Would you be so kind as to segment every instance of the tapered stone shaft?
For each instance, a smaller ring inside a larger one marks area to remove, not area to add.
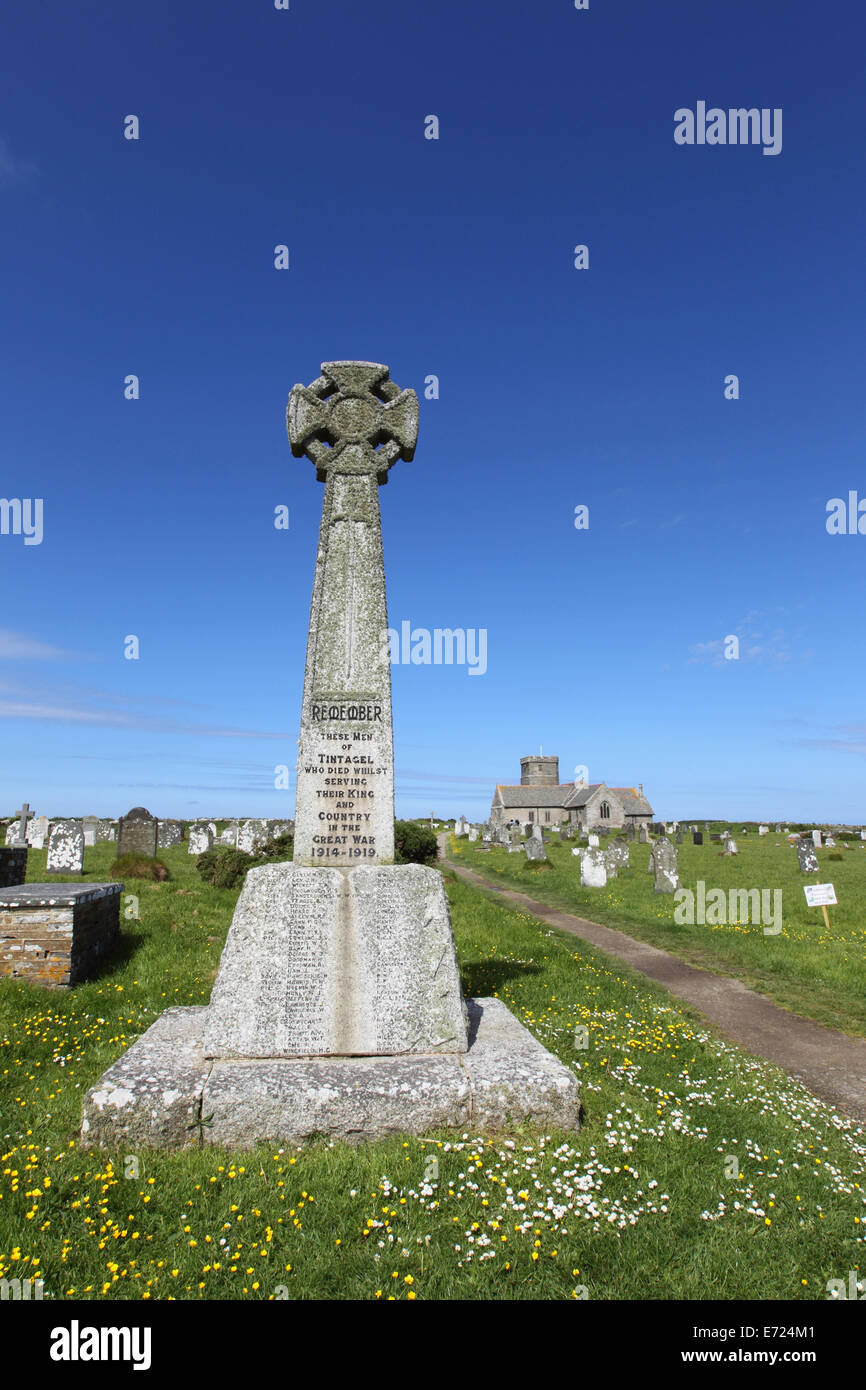
[[[387,613],[378,490],[397,458],[412,459],[417,434],[418,404],[414,391],[402,391],[389,380],[386,365],[362,362],[322,363],[322,376],[309,387],[293,387],[286,419],[293,454],[312,458],[325,488],[310,619],[299,748],[294,848],[296,865],[337,867],[394,863],[393,739]]]

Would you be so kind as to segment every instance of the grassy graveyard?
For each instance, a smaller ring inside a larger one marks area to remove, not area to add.
[[[123,920],[123,949],[96,981],[54,993],[12,981],[0,981],[0,1278],[43,1278],[45,1299],[652,1299],[827,1299],[827,1281],[866,1271],[866,1135],[774,1069],[715,1039],[689,1010],[590,947],[498,904],[459,881],[448,884],[465,992],[499,996],[540,1040],[582,1076],[585,1122],[579,1134],[443,1135],[356,1146],[265,1147],[241,1155],[202,1147],[175,1154],[84,1151],[77,1142],[81,1096],[113,1060],[170,1004],[202,1004],[208,999],[238,891],[204,886],[184,845],[161,853],[173,876],[166,883],[127,882],[140,914]],[[611,884],[637,923],[646,879],[639,860],[633,884]],[[115,847],[100,844],[85,851],[86,878],[106,878]],[[567,883],[566,866],[544,871],[552,882]],[[30,877],[39,879],[42,855],[30,852]],[[848,893],[837,871],[840,900]],[[835,866],[856,874],[858,863]]]
[[[796,850],[780,835],[735,834],[739,854],[727,857],[705,834],[703,846],[693,845],[689,834],[678,847],[680,883],[693,891],[701,880],[708,895],[711,889],[723,889],[727,903],[726,920],[692,925],[676,922],[674,896],[654,892],[652,874],[647,871],[651,845],[630,843],[630,872],[609,882],[606,888],[581,888],[578,858],[571,854],[576,842],[559,843],[555,834],[547,847],[549,864],[528,865],[524,857],[496,847],[486,854],[464,837],[449,842],[457,861],[506,886],[519,888],[537,899],[614,928],[669,951],[692,964],[739,978],[793,1012],[855,1035],[866,1036],[866,853],[858,839],[852,849],[816,850],[820,876],[800,873]],[[753,910],[746,915],[729,912],[731,889],[761,889],[781,891],[781,930],[767,932]],[[808,908],[802,886],[819,881],[834,883],[839,905],[829,907],[829,933],[820,908]]]

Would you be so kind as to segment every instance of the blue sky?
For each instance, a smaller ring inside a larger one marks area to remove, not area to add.
[[[117,815],[140,803],[158,815],[291,815],[307,624],[322,491],[311,462],[291,458],[283,416],[290,386],[315,379],[323,360],[355,357],[387,363],[401,388],[439,377],[439,400],[423,400],[416,459],[395,466],[381,496],[391,626],[487,630],[487,667],[402,665],[393,669],[397,814],[485,814],[495,781],[518,781],[521,754],[558,752],[563,781],[585,764],[593,781],[643,786],[659,815],[865,820],[866,713],[860,628],[866,536],[826,534],[826,502],[866,488],[862,456],[864,402],[862,11],[852,4],[735,0],[723,6],[600,0],[577,12],[570,0],[332,3],[292,0],[288,12],[260,0],[70,6],[53,1],[5,16],[0,111],[2,497],[44,500],[42,544],[0,534],[0,810]],[[675,144],[676,109],[781,108],[783,148]],[[274,790],[274,766],[292,765],[292,789]],[[126,374],[140,376],[140,400],[123,399]],[[275,245],[289,245],[290,270],[274,269]],[[140,117],[140,139],[123,139],[126,115]],[[575,245],[589,246],[589,270],[573,268]],[[740,659],[723,659],[726,636],[740,638]],[[140,638],[139,660],[123,658],[127,634]],[[589,506],[589,529],[574,529],[576,505]],[[290,508],[288,531],[272,525],[278,504]],[[739,400],[723,397],[729,373],[739,376]],[[439,140],[424,139],[428,115],[439,116]]]

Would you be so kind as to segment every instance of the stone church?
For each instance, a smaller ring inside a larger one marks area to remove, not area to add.
[[[582,830],[613,828],[619,829],[629,825],[651,824],[654,814],[640,783],[637,788],[610,787],[604,783],[559,783],[559,757],[540,755],[521,757],[521,780],[519,785],[496,785],[489,819],[493,826],[504,826],[513,821],[563,826],[569,824]]]

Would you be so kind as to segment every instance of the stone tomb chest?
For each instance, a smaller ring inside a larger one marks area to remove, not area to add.
[[[58,987],[72,985],[94,974],[101,960],[114,949],[118,941],[121,883],[29,884],[0,890],[0,976],[17,978],[48,987]]]

